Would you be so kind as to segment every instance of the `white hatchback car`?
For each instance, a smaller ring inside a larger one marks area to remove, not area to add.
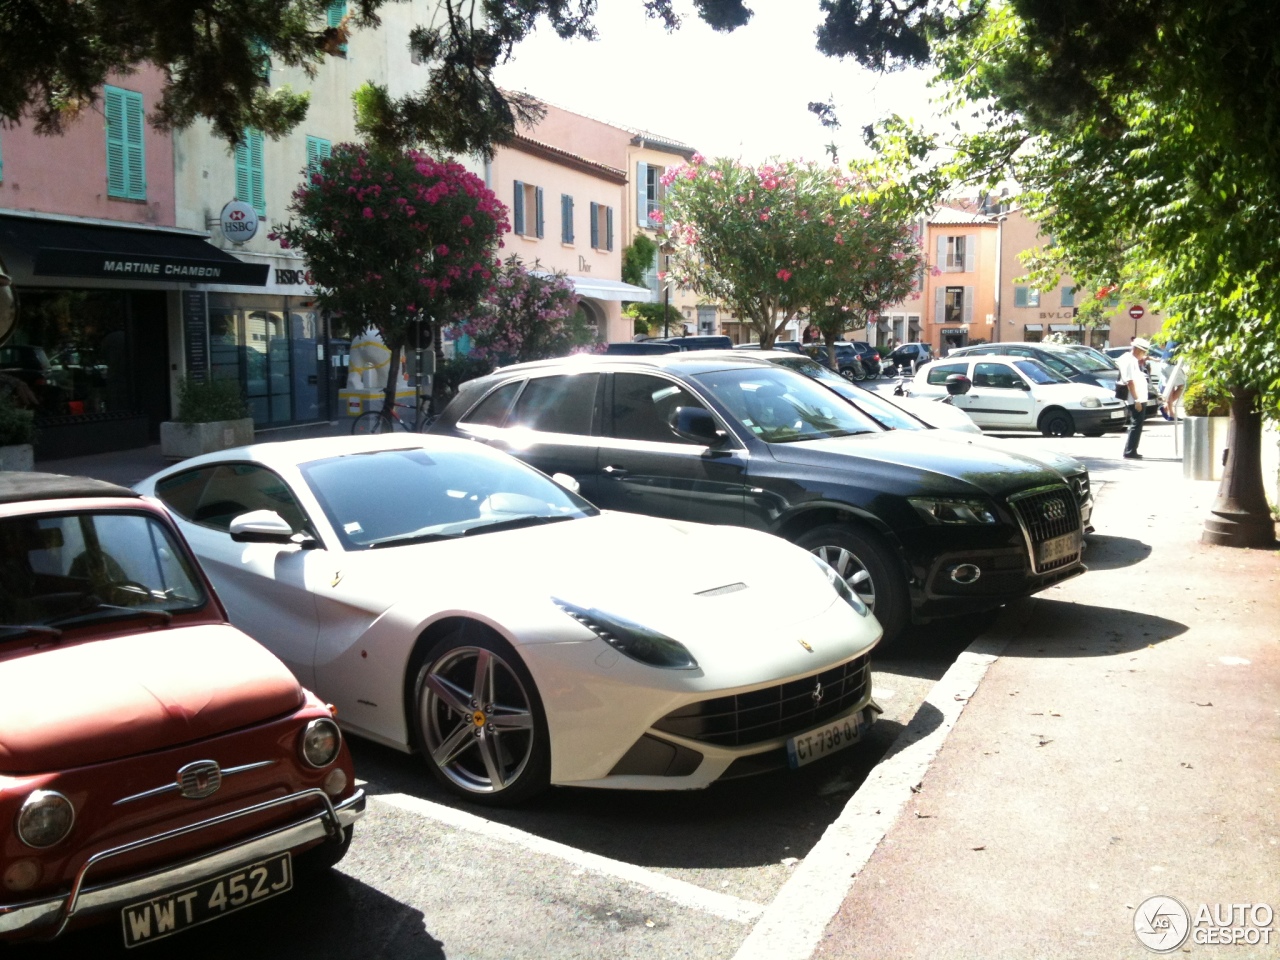
[[[1110,390],[1069,381],[1035,359],[993,355],[973,355],[931,362],[920,369],[906,388],[909,396],[931,398],[945,396],[947,377],[958,373],[971,379],[971,390],[953,398],[953,404],[966,412],[981,428],[989,429],[1038,430],[1046,436],[1063,437],[1079,432],[1094,436],[1124,427],[1126,406]]]

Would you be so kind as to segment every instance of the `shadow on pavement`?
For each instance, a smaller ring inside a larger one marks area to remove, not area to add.
[[[108,915],[103,923],[70,933],[52,943],[16,946],[2,953],[9,960],[77,960],[143,956],[155,958],[180,957],[184,960],[225,960],[238,954],[251,960],[262,957],[320,960],[358,957],[370,960],[445,960],[443,945],[424,929],[424,914],[341,872],[341,867],[329,874],[307,880],[298,878],[292,891],[217,920],[132,950],[124,947],[119,915]]]
[[[1137,539],[1099,534],[1091,534],[1087,539],[1088,546],[1084,556],[1085,565],[1092,571],[1119,569],[1137,564],[1148,557],[1152,551],[1151,546]]]
[[[1008,644],[1003,657],[1051,657],[1106,656],[1138,650],[1182,635],[1189,628],[1184,624],[1158,616],[1115,608],[1059,601],[1040,598],[1029,621],[1022,629],[1019,636]]]

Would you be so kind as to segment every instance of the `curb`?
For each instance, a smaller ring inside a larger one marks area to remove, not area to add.
[[[887,752],[765,910],[732,960],[809,960],[830,921],[837,914],[856,877],[900,815],[988,669],[1028,621],[1036,601],[1026,597],[1004,609],[990,631],[976,638],[939,680]]]

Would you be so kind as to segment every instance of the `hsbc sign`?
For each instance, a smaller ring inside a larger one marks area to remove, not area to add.
[[[220,216],[220,223],[223,237],[234,243],[240,244],[252,239],[258,230],[259,220],[257,213],[252,206],[245,202],[233,200],[227,203],[222,209]]]

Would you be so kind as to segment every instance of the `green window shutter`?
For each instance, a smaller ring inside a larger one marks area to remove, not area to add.
[[[266,44],[260,40],[255,38],[248,41],[250,56],[259,64],[259,75],[265,83],[270,84],[270,51]]]
[[[331,156],[331,142],[325,139],[311,136],[306,137],[306,165],[308,173],[320,171],[323,161]]]
[[[249,129],[244,132],[242,141],[235,150],[236,199],[250,204],[260,216],[266,216],[263,162],[263,136],[260,131]]]
[[[347,12],[347,5],[346,0],[335,0],[335,2],[330,3],[326,11],[327,27],[334,28],[339,26]]]
[[[1014,307],[1028,307],[1028,288],[1021,286],[1014,287]]]
[[[605,207],[606,215],[606,242],[605,249],[609,251],[613,251],[613,210],[611,206]]]
[[[104,89],[104,105],[106,124],[106,145],[108,197],[126,198],[128,194],[128,182],[125,137],[125,123],[124,90],[107,85]]]
[[[521,236],[524,232],[524,184],[520,181],[514,181],[513,202],[513,232]]]
[[[242,202],[252,203],[251,190],[250,163],[250,149],[247,139],[243,139],[235,148],[235,199]]]
[[[145,154],[144,149],[144,113],[141,93],[125,92],[124,103],[126,172],[128,177],[127,195],[129,199],[146,200]]]
[[[544,237],[544,197],[543,188],[536,186],[535,191],[536,225],[535,235],[539,238]]]

